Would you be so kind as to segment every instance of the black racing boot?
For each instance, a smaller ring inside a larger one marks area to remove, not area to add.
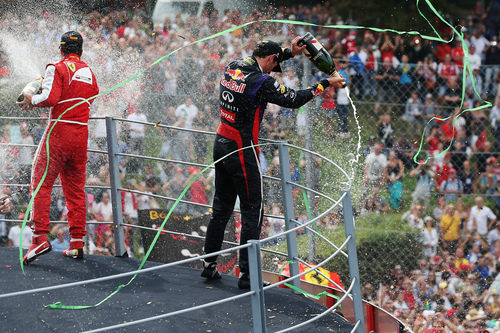
[[[217,268],[217,262],[209,262],[203,261],[204,267],[203,272],[202,270],[201,276],[209,280],[214,280],[221,279],[221,277],[222,277]]]

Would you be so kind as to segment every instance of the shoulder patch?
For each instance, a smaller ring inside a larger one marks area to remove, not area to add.
[[[281,85],[277,82],[279,81],[274,81],[274,86],[277,88],[281,87],[279,86]]]
[[[243,60],[243,61],[248,64],[250,65],[254,65],[255,64],[255,60],[253,58],[249,57],[248,57]]]
[[[283,85],[281,85],[280,90],[281,94],[284,94],[286,90],[286,87]]]
[[[75,64],[73,62],[70,62],[66,63],[67,67],[73,72],[75,72],[76,68]]]

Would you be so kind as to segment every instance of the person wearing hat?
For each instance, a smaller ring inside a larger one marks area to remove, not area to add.
[[[479,310],[475,308],[472,308],[467,314],[465,318],[468,321],[474,321],[486,318],[486,316],[482,310]]]
[[[295,56],[304,50],[306,46],[297,46],[301,37],[296,37],[291,43],[291,47],[283,49],[279,44],[273,41],[263,41],[258,43],[251,56],[231,61],[225,68],[220,84],[219,100],[220,114],[220,122],[215,140],[213,156],[216,161],[224,157],[223,161],[215,164],[215,191],[212,216],[208,225],[204,251],[209,254],[220,250],[226,226],[232,213],[237,196],[239,196],[242,221],[241,244],[246,244],[248,240],[258,239],[261,231],[263,214],[262,193],[263,188],[259,157],[258,138],[260,126],[267,104],[271,103],[288,108],[299,108],[330,86],[340,88],[345,79],[328,77],[306,89],[295,90],[280,84],[269,73],[282,71],[280,63]],[[240,289],[249,289],[250,281],[247,249],[240,250],[239,265],[242,274],[238,283]],[[205,259],[201,276],[213,281],[221,277],[217,269],[216,255]],[[238,150],[245,147],[252,148]]]
[[[94,74],[88,65],[80,59],[82,53],[83,39],[80,33],[73,31],[68,31],[62,35],[59,47],[62,59],[55,63],[47,64],[40,94],[33,95],[23,92],[25,100],[17,103],[25,110],[30,110],[36,107],[44,108],[51,107],[49,126],[46,131],[35,156],[32,173],[31,186],[32,191],[40,186],[39,190],[34,199],[30,219],[35,228],[31,246],[22,260],[27,264],[39,256],[47,253],[52,249],[47,237],[49,230],[49,214],[51,198],[51,192],[54,181],[60,176],[68,210],[68,216],[71,238],[69,248],[63,251],[63,255],[74,259],[83,257],[83,238],[86,233],[86,216],[85,193],[84,189],[86,174],[89,108],[93,101],[92,97],[99,93],[97,82]],[[50,144],[50,155],[46,150]]]
[[[429,258],[433,258],[437,253],[437,248],[439,241],[439,237],[436,228],[434,228],[434,219],[430,216],[426,216],[424,219],[424,223],[425,227],[423,229],[423,235],[424,255]]]
[[[426,93],[424,101],[422,105],[422,116],[426,122],[438,114],[438,107],[431,93]],[[437,128],[437,124],[433,124],[432,123],[431,128]]]
[[[463,184],[461,180],[457,178],[457,173],[455,168],[450,168],[449,171],[448,178],[442,182],[439,188],[438,192],[444,195],[446,202],[448,203],[456,201],[459,195],[463,194]]]

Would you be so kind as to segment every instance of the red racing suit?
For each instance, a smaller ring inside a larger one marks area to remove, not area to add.
[[[79,56],[75,54],[68,54],[59,62],[47,65],[41,93],[32,97],[32,104],[36,107],[51,107],[49,123],[35,155],[32,171],[31,184],[31,194],[36,189],[46,171],[46,176],[35,198],[31,211],[31,220],[34,224],[35,234],[43,234],[49,232],[49,217],[52,187],[56,179],[60,176],[68,210],[68,221],[72,238],[81,239],[86,233],[86,204],[84,187],[86,178],[86,172],[89,108],[93,100],[87,101],[66,112],[53,128],[49,137],[49,154],[47,154],[47,137],[50,130],[59,116],[69,108],[93,96],[97,95],[99,91],[95,76],[87,64],[80,60]],[[47,157],[49,161],[47,166]]]

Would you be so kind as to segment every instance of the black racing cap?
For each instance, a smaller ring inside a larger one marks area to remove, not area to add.
[[[82,48],[83,43],[83,39],[80,33],[79,33],[75,31],[68,31],[61,36],[60,46],[63,48]]]
[[[282,69],[280,63],[284,58],[284,53],[282,48],[278,43],[271,41],[262,41],[257,44],[257,45],[254,51],[257,55],[261,56],[276,55],[277,61],[278,59],[278,63],[272,70],[272,71],[277,72],[282,72]]]

